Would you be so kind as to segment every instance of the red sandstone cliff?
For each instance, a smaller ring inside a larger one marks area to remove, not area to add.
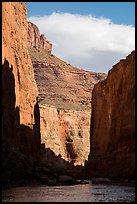
[[[94,176],[106,176],[123,178],[126,177],[133,178],[135,175],[135,51],[133,51],[126,59],[122,60],[118,63],[109,71],[107,79],[103,81],[96,84],[93,90],[92,103],[92,108],[91,131],[91,148],[89,157],[88,166],[87,165],[89,175]]]
[[[28,33],[27,12],[25,3],[19,2],[3,2],[2,5],[2,69],[2,109],[3,113],[2,117],[3,123],[3,138],[8,144],[16,146],[20,151],[35,159],[39,157],[40,141],[38,130],[37,122],[39,119],[37,118],[38,112],[38,107],[36,99],[38,92],[36,84],[34,77],[34,72],[31,60],[29,56],[28,49],[27,45],[28,45],[27,39]]]
[[[41,148],[39,107],[36,99],[38,94],[36,83],[34,77],[34,71],[28,51],[28,23],[26,17],[27,12],[25,3],[19,2],[3,2],[2,5],[2,72],[2,137],[2,174],[2,183],[4,186],[11,185],[25,185],[32,182],[43,182],[46,184],[55,184],[55,178],[58,179],[56,183],[60,182],[59,179],[59,175],[62,174],[62,168],[65,174],[73,170],[72,166],[59,157],[58,157],[49,149],[42,149],[46,153],[43,158],[44,164],[44,169],[40,162],[41,157],[40,153]],[[42,47],[45,53],[49,53],[44,47]]]
[[[50,148],[56,155],[60,154],[62,158],[74,164],[84,165],[85,160],[87,160],[90,148],[90,128],[91,106],[91,94],[94,84],[106,77],[106,74],[86,71],[72,66],[46,51],[42,48],[38,48],[39,31],[36,25],[29,23],[28,36],[30,42],[34,42],[34,33],[35,35],[36,43],[34,48],[34,43],[30,43],[29,48],[30,55],[33,63],[35,78],[38,86],[39,94],[41,134],[41,141],[45,146],[46,148]]]

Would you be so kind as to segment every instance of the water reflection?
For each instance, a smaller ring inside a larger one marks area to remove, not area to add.
[[[135,188],[131,186],[115,185],[101,185],[85,184],[85,185],[63,186],[40,186],[20,187],[12,188],[7,190],[3,190],[2,195],[2,202],[101,202],[99,201],[108,202],[134,202],[135,200]]]

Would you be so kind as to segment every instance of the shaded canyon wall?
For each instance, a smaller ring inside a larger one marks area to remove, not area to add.
[[[120,60],[120,62],[113,66],[113,68],[109,71],[108,76],[105,80],[96,84],[93,90],[92,94],[92,106],[91,129],[91,145],[89,158],[87,168],[88,174],[91,176],[95,176],[99,177],[104,176],[125,178],[124,177],[134,178],[135,174],[135,51],[125,58],[127,59]]]
[[[34,72],[31,60],[29,56],[28,49],[28,43],[27,39],[28,33],[27,13],[26,4],[22,2],[3,2],[2,5],[2,112],[2,127],[3,141],[6,141],[7,144],[12,145],[18,149],[19,151],[32,157],[34,160],[39,158],[40,150],[40,139],[38,119],[39,115],[39,110],[36,98],[38,94],[36,83],[34,77]]]

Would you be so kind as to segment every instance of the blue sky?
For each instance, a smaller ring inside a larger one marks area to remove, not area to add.
[[[37,25],[40,30],[40,33],[44,33],[47,38],[53,45],[52,53],[61,59],[74,66],[84,69],[97,72],[103,72],[107,73],[120,59],[125,58],[129,54],[135,49],[135,2],[26,2],[28,10],[28,20]]]
[[[91,14],[97,17],[103,16],[103,17],[111,19],[114,23],[121,24],[125,24],[129,25],[130,24],[135,25],[135,3],[133,2],[27,2],[28,13],[28,17],[35,15],[35,16],[38,15],[42,16],[45,15],[49,15],[53,12],[68,12],[74,14],[79,14],[84,15]]]

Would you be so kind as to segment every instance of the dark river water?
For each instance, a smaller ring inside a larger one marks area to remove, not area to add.
[[[107,202],[135,202],[135,187],[126,185],[117,185],[91,184],[81,184],[83,185],[63,186],[36,186],[18,187],[7,189],[2,191],[2,202],[102,202],[100,201]]]

